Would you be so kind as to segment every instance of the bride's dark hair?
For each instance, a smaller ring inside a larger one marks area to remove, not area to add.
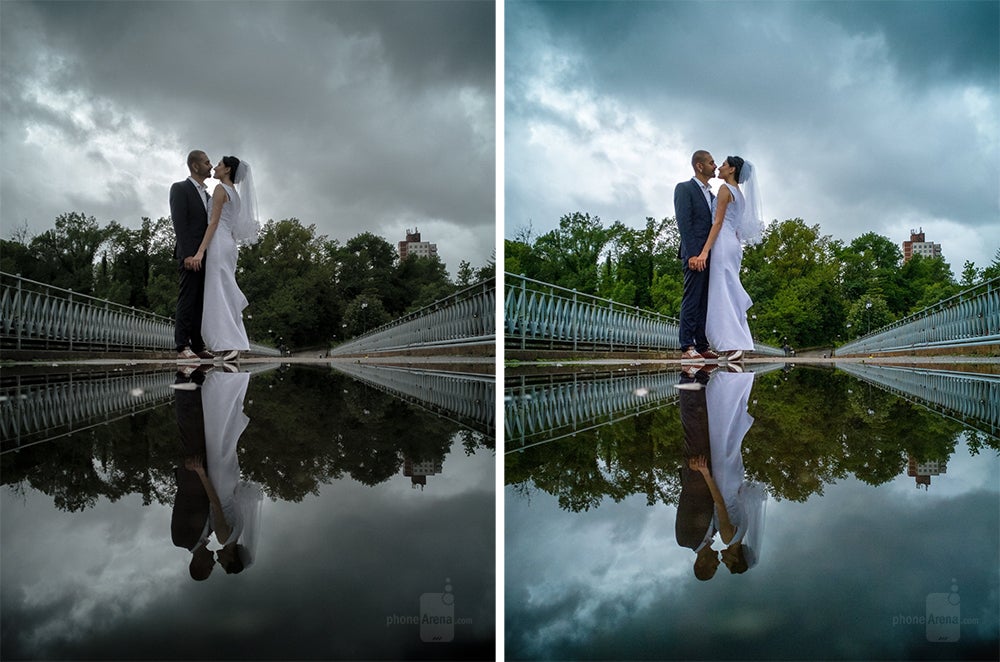
[[[237,173],[237,169],[240,163],[240,159],[234,156],[225,156],[221,159],[224,165],[230,168],[230,178],[235,184]]]
[[[741,181],[740,180],[740,176],[744,163],[744,159],[738,156],[728,156],[725,161],[736,170],[734,175],[737,182]]]

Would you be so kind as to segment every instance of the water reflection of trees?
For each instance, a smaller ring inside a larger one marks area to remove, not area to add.
[[[382,483],[400,472],[406,457],[419,461],[443,460],[455,442],[459,442],[467,455],[481,448],[493,448],[494,440],[332,371],[301,368],[257,375],[251,379],[244,409],[252,421],[239,442],[239,463],[246,479],[260,483],[271,498],[298,502],[327,482],[347,477],[367,485]],[[156,502],[169,506],[175,493],[174,470],[181,456],[174,407],[162,406],[70,436],[5,454],[0,465],[0,481],[16,491],[29,486],[53,497],[57,509],[79,511],[93,506],[102,498],[114,501],[131,494],[141,494],[144,506]]]
[[[921,461],[946,460],[954,451],[964,425],[834,370],[795,369],[756,376],[749,409],[756,420],[744,440],[743,449],[747,478],[764,483],[776,498],[800,501],[823,492],[824,486],[850,476],[872,485],[884,484],[905,470],[909,456]],[[683,435],[677,407],[668,406],[613,425],[578,433],[572,437],[505,455],[505,481],[519,491],[528,493],[533,487],[556,496],[561,507],[573,511],[589,510],[608,497],[616,502],[633,495],[645,495],[647,502],[675,504],[680,487],[679,471],[683,461]],[[975,431],[967,430],[968,447],[975,454],[982,448],[998,449],[997,439]]]

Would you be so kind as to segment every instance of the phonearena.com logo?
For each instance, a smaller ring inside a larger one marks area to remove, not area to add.
[[[455,625],[464,625],[471,624],[472,618],[455,618],[455,598],[450,580],[446,578],[443,594],[438,592],[421,594],[419,598],[419,614],[415,616],[403,616],[394,614],[386,618],[386,627],[397,625],[418,625],[421,641],[433,643],[444,643],[453,641]]]
[[[978,624],[979,620],[975,618],[961,619],[961,602],[956,581],[953,578],[949,593],[930,593],[926,596],[924,616],[904,615],[893,616],[892,621],[893,626],[902,625],[924,625],[926,638],[928,642],[940,643],[959,642],[961,635],[961,624]]]

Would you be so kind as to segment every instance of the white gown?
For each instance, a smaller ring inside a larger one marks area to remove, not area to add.
[[[223,545],[238,540],[242,548],[240,552],[245,568],[251,565],[255,557],[263,493],[260,486],[241,479],[237,450],[238,443],[250,420],[242,410],[250,377],[250,373],[226,373],[212,372],[207,375],[202,387],[206,448],[206,471],[220,501],[224,517],[232,532],[227,540],[218,540]],[[219,526],[213,512],[210,516],[213,530],[218,531]]]
[[[754,420],[747,410],[754,379],[754,373],[732,373],[719,371],[711,376],[705,390],[713,477],[724,502],[731,523],[736,529],[734,537],[727,545],[742,541],[748,566],[753,567],[758,561],[762,542],[767,495],[760,484],[745,479],[745,469],[742,456],[742,443]],[[718,527],[718,515],[715,522]]]
[[[745,203],[742,191],[726,183],[734,199],[728,204],[721,229],[711,250],[706,325],[706,336],[712,348],[718,351],[753,350],[754,344],[748,325],[746,314],[753,302],[741,283],[739,275],[743,252],[742,245],[735,231],[735,222],[744,212]]]
[[[237,261],[238,247],[232,235],[232,228],[240,210],[240,198],[233,187],[223,184],[230,199],[223,205],[218,227],[207,249],[205,259],[205,275],[202,335],[208,348],[213,351],[232,350],[248,351],[249,347],[248,337],[243,323],[242,310],[248,306],[248,300],[236,283],[235,276]]]

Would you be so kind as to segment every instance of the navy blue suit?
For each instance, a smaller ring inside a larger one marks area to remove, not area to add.
[[[204,237],[208,223],[208,215],[201,194],[189,179],[172,184],[169,196],[170,211],[176,239],[174,257],[178,260],[179,278],[179,290],[175,316],[175,344],[178,352],[189,346],[194,353],[204,350],[205,344],[201,335],[202,314],[204,295],[204,263],[201,270],[195,271],[184,268],[184,258],[195,255]]]
[[[704,271],[689,270],[688,259],[701,253],[712,226],[712,211],[697,181],[692,179],[676,185],[674,195],[674,208],[681,240],[679,252],[683,270],[683,295],[681,304],[679,342],[681,351],[693,345],[698,352],[706,351],[709,346],[705,331],[707,312],[709,269],[707,262]]]

